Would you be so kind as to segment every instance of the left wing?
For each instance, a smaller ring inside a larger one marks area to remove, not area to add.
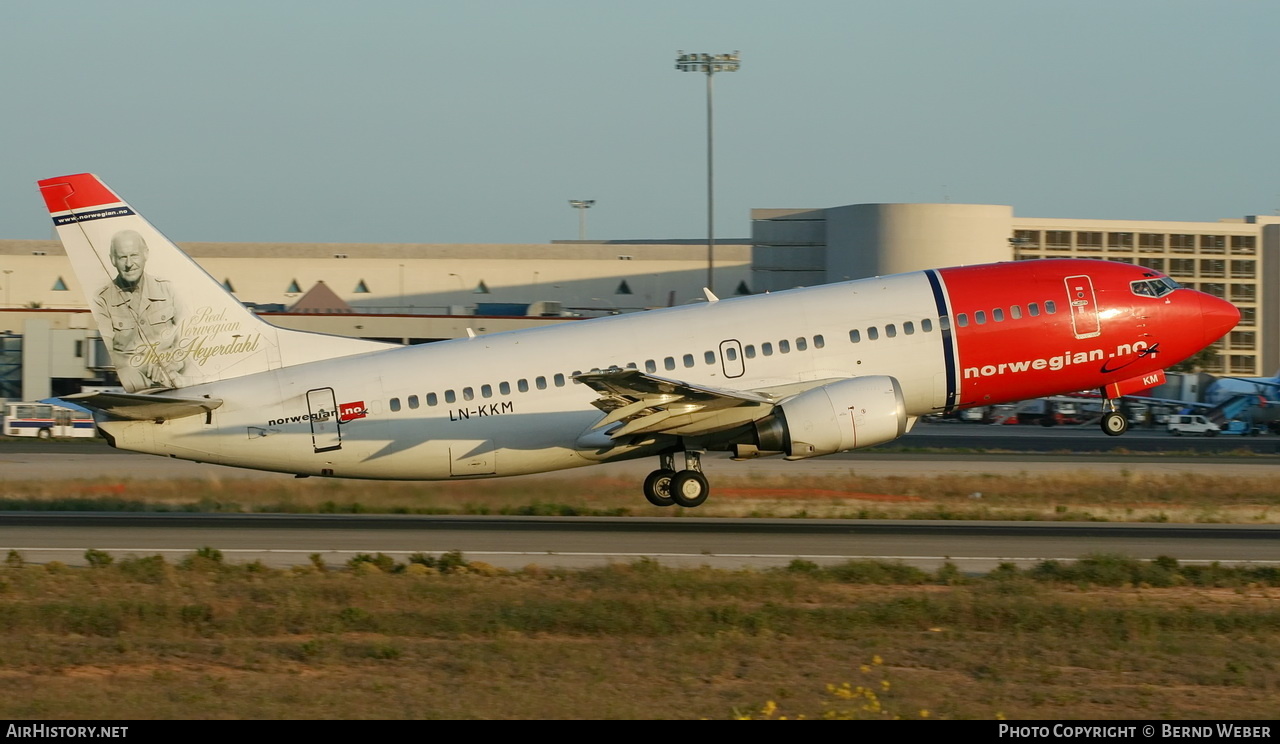
[[[639,434],[663,434],[679,436],[697,436],[726,430],[766,417],[778,402],[799,392],[826,384],[832,380],[820,380],[755,390],[736,390],[714,387],[654,376],[635,369],[614,368],[578,374],[574,378],[601,394],[592,404],[607,414],[591,428],[598,429],[621,424],[607,433],[612,440]]]

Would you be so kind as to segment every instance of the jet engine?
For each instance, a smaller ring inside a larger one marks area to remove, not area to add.
[[[755,423],[756,445],[763,452],[782,452],[787,460],[802,459],[881,444],[902,436],[907,431],[907,418],[904,398],[897,380],[889,376],[868,376],[839,381],[809,390],[780,402],[770,415]]]

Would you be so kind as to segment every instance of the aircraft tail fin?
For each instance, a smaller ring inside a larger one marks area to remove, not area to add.
[[[280,329],[261,320],[94,175],[85,173],[42,180],[37,183],[92,311],[121,382],[128,392],[178,388],[271,370],[285,366],[387,348],[389,344]]]

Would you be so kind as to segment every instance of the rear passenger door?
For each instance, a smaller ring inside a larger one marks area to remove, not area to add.
[[[333,389],[327,387],[307,391],[307,398],[309,417],[313,438],[314,451],[318,453],[340,449],[341,445],[338,410]]]

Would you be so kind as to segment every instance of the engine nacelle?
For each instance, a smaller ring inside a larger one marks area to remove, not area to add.
[[[784,401],[767,417],[756,423],[757,444],[761,450],[785,453],[785,459],[796,460],[877,445],[901,437],[907,430],[907,415],[902,391],[896,379],[888,376],[867,376],[840,381],[807,391]]]

